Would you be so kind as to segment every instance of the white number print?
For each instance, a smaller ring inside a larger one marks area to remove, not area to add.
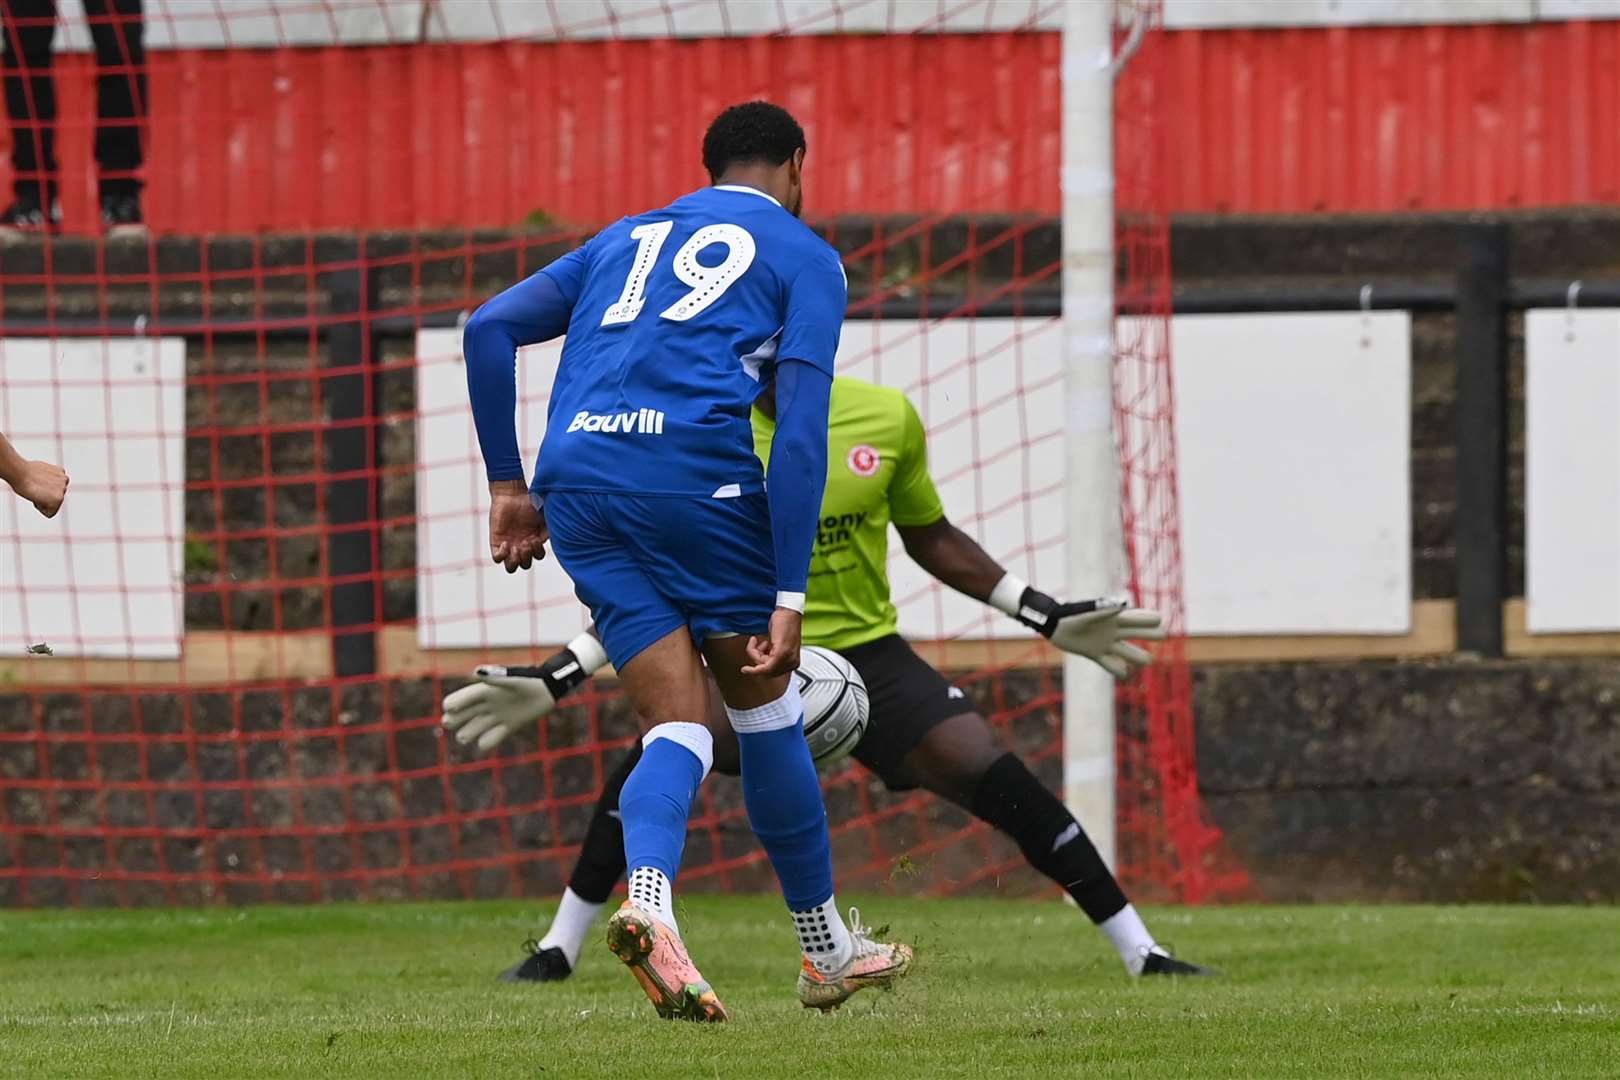
[[[691,291],[659,314],[661,318],[679,322],[689,320],[716,302],[733,283],[744,274],[754,260],[756,249],[754,238],[745,229],[733,224],[712,224],[699,229],[676,253],[673,265],[674,274],[683,283],[691,287]],[[698,253],[712,244],[725,244],[728,252],[720,264],[710,267],[697,262]]]
[[[638,242],[636,254],[619,300],[605,309],[600,325],[605,326],[631,322],[638,316],[644,304],[644,289],[646,280],[673,226],[673,222],[668,220],[638,225],[629,235]]]
[[[692,235],[676,253],[672,268],[676,277],[691,290],[659,314],[661,318],[679,322],[690,320],[719,300],[728,288],[748,270],[756,255],[756,244],[751,234],[739,225],[722,223],[705,226]],[[638,225],[629,235],[638,242],[636,254],[619,300],[607,308],[601,320],[603,326],[629,323],[637,318],[645,303],[644,291],[647,278],[673,226],[668,220]],[[716,244],[726,245],[726,255],[717,265],[705,266],[696,259],[701,250]]]

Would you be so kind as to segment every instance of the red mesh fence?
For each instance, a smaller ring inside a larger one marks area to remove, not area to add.
[[[1248,888],[1244,874],[1223,857],[1218,830],[1207,820],[1198,793],[1190,672],[1186,660],[1169,330],[1172,299],[1168,211],[1173,183],[1168,104],[1172,52],[1164,34],[1155,31],[1163,13],[1158,0],[1131,0],[1121,6],[1150,28],[1147,32],[1116,31],[1116,52],[1128,58],[1115,86],[1116,282],[1115,435],[1120,469],[1125,579],[1133,598],[1165,614],[1170,635],[1156,650],[1156,663],[1119,691],[1116,704],[1117,752],[1117,858],[1123,879],[1189,901],[1240,894]]]
[[[593,684],[529,737],[481,757],[442,738],[437,702],[483,659],[537,661],[579,627],[580,610],[558,578],[510,579],[483,566],[482,473],[459,386],[458,319],[478,302],[565,251],[600,222],[532,218],[501,230],[104,236],[80,213],[55,236],[23,235],[0,247],[0,427],[26,455],[62,461],[75,478],[65,510],[51,522],[9,497],[0,512],[0,905],[137,904],[553,894],[561,889],[602,780],[637,733],[612,683]],[[934,207],[816,219],[813,174],[806,214],[844,254],[852,291],[842,370],[906,389],[928,425],[933,466],[951,517],[1017,573],[1052,589],[1062,581],[1060,250],[1054,218]],[[1121,300],[1144,317],[1122,332],[1119,418],[1130,579],[1140,599],[1180,617],[1167,335],[1168,273],[1159,129],[1152,121],[1160,57],[1151,33],[1121,86]],[[1198,805],[1187,667],[1174,639],[1151,676],[1121,692],[1120,874],[1141,894],[1197,900],[1233,887]],[[855,765],[827,777],[826,792],[843,886],[935,891],[1043,889],[1011,844],[926,794],[891,795]],[[890,561],[904,627],[1053,787],[1061,782],[1061,682],[1053,653],[1003,619],[930,583],[901,556]],[[682,881],[720,889],[765,888],[771,879],[731,781],[709,783],[693,822]],[[808,134],[827,171],[866,180],[875,209],[891,205],[893,137],[875,129],[838,132],[826,118]],[[998,193],[1057,183],[1059,144],[1056,135],[969,175],[973,206],[997,206]],[[928,164],[943,170],[1001,143],[997,114],[962,94],[946,115],[961,153]],[[765,96],[799,108],[793,71],[752,68],[732,97]],[[456,155],[457,140],[499,137],[499,116],[486,116],[411,169],[432,171]],[[545,349],[524,358],[525,408],[543,410]],[[924,99],[952,79],[920,68],[905,93]],[[606,88],[576,95],[583,123],[613,102]],[[957,85],[977,78],[971,34],[964,36]],[[380,179],[367,174],[333,196],[370,199]],[[154,108],[143,125],[184,124]],[[625,174],[637,173],[635,147],[623,147]],[[343,3],[305,6],[344,16]]]

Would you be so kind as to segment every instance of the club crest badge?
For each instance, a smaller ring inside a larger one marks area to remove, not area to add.
[[[864,478],[870,478],[878,472],[881,462],[881,457],[878,451],[870,445],[858,444],[849,451],[847,458],[847,465],[850,471],[857,476]]]

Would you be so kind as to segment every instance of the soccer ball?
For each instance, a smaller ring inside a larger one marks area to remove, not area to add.
[[[847,660],[834,651],[816,646],[805,646],[801,653],[801,665],[795,673],[804,709],[804,732],[817,767],[825,767],[843,759],[858,745],[866,730],[869,719],[869,703],[867,690],[859,674]]]

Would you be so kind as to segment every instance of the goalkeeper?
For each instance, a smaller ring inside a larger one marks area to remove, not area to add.
[[[853,756],[895,792],[921,787],[967,810],[1015,840],[1031,865],[1064,888],[1116,949],[1130,975],[1203,974],[1205,970],[1173,957],[1155,941],[1076,819],[1015,754],[1006,751],[968,698],[916,654],[899,635],[886,570],[889,523],[895,524],[909,556],[938,580],[1032,627],[1065,652],[1088,656],[1122,681],[1151,656],[1128,639],[1161,637],[1159,615],[1101,601],[1061,603],[1015,578],[948,520],[929,474],[923,429],[916,411],[900,391],[837,376],[831,389],[827,479],[807,588],[803,641],[838,651],[860,672],[870,695],[872,719]],[[607,781],[555,920],[528,957],[501,976],[510,981],[549,981],[570,975],[590,927],[625,870],[621,825],[616,813],[621,788],[642,751],[638,744]],[[595,638],[586,634],[543,664],[538,678],[510,675],[498,668],[481,669],[478,681],[447,696],[444,721],[460,742],[491,750],[513,731],[534,723],[607,660]],[[769,390],[758,401],[752,418],[756,453],[767,461],[774,428],[774,401]],[[715,771],[737,772],[735,748],[716,738]]]

